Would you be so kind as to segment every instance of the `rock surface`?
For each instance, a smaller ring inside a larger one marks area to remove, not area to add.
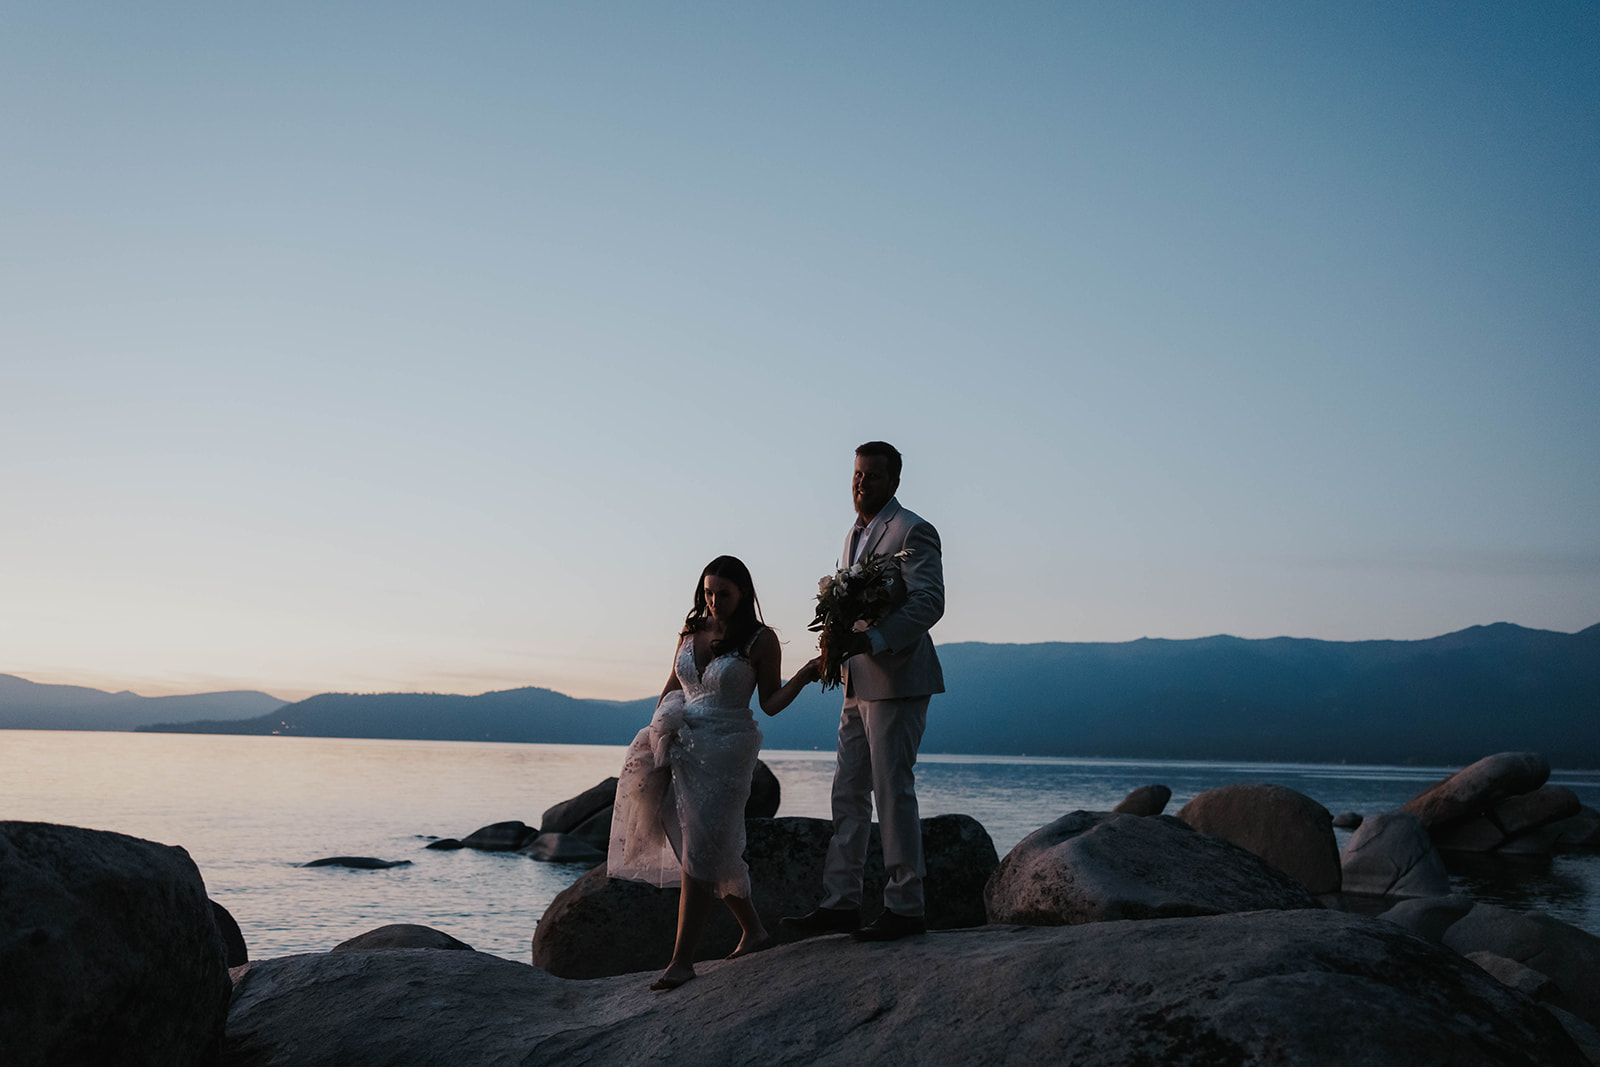
[[[1302,909],[1316,906],[1306,888],[1241,847],[1196,831],[1174,817],[1076,811],[1028,835],[1000,862],[983,894],[990,923],[1065,925],[1123,919],[1150,919],[1272,909]]]
[[[1122,813],[1148,817],[1161,814],[1164,810],[1171,797],[1171,789],[1164,784],[1152,784],[1139,787],[1133,790],[1112,809],[1114,813]]]
[[[460,950],[472,951],[471,946],[441,931],[424,925],[410,924],[390,924],[366,932],[343,942],[333,948],[332,952],[373,951],[403,949]]]
[[[513,851],[531,842],[539,832],[518,820],[510,820],[492,824],[478,829],[460,841],[463,847],[487,851]]]
[[[592,865],[606,861],[606,853],[587,840],[574,834],[541,833],[519,851],[538,861],[560,863],[578,863]]]
[[[1458,771],[1427,789],[1398,809],[1415,816],[1428,828],[1473,817],[1484,813],[1500,800],[1538,789],[1549,777],[1550,768],[1543,756],[1532,752],[1505,752],[1486,757]]]
[[[187,1065],[205,1063],[218,1051],[230,990],[223,943],[200,874],[185,850],[110,832],[41,823],[0,822],[0,1062],[12,1067],[52,1064]]]
[[[1431,834],[1436,847],[1446,851],[1481,853],[1493,851],[1506,841],[1506,833],[1492,820],[1485,815],[1437,828]]]
[[[212,900],[210,904],[214,923],[224,948],[225,966],[230,969],[248,962],[248,950],[241,931],[235,919],[223,906]]]
[[[556,897],[535,928],[531,957],[534,964],[564,978],[590,978],[663,968],[670,958],[676,927],[679,891],[607,877],[604,867],[596,867]],[[777,935],[780,917],[808,912],[820,899],[822,864],[833,827],[824,819],[792,818],[747,820],[747,857],[752,879],[752,900],[765,925]],[[980,824],[965,815],[948,815],[922,820],[926,873],[925,884],[928,925],[935,930],[980,925],[985,921],[982,887],[997,863],[994,845]],[[717,959],[732,950],[739,940],[739,929],[721,905],[714,906],[700,945],[699,959]],[[877,826],[873,828],[864,884],[863,913],[868,922],[881,911],[884,876]]]
[[[309,868],[326,867],[339,867],[353,869],[385,869],[412,864],[411,860],[388,861],[374,857],[337,856],[321,858],[300,865]]]
[[[1556,983],[1547,976],[1512,959],[1485,951],[1466,953],[1465,958],[1482,968],[1503,985],[1536,1000],[1545,999],[1557,990]]]
[[[1403,927],[1437,944],[1442,944],[1445,931],[1475,907],[1474,899],[1462,893],[1447,896],[1402,900],[1380,915],[1381,919]]]
[[[407,951],[297,956],[257,963],[240,979],[229,1018],[227,1067],[420,1063],[724,1064],[795,1065],[1117,1064],[1486,1067],[1490,1065],[1581,1065],[1580,1051],[1550,1014],[1465,961],[1379,921],[1333,912],[1301,911],[1063,927],[938,932],[889,944],[859,946],[837,937],[811,940],[732,961],[703,964],[699,978],[667,996],[650,993],[647,974],[574,982],[482,953]]]
[[[1464,955],[1485,951],[1512,959],[1554,979],[1558,989],[1549,995],[1550,1002],[1598,1026],[1600,1021],[1600,938],[1542,913],[1523,913],[1479,902],[1467,915],[1450,926],[1443,936],[1443,944]]]
[[[595,814],[614,804],[618,781],[617,777],[610,777],[576,796],[552,806],[543,813],[539,827],[540,833],[570,833]]]
[[[424,846],[425,849],[436,850],[457,850],[465,847],[459,839],[447,837],[436,839]]]
[[[764,761],[758,760],[752,776],[752,787],[745,811],[745,818],[775,818],[781,803],[781,789],[779,781]]]
[[[1176,815],[1198,831],[1238,844],[1301,883],[1313,894],[1336,893],[1341,887],[1340,857],[1330,814],[1320,803],[1292,789],[1272,784],[1232,784],[1204,791],[1191,799]]]
[[[1561,849],[1584,848],[1600,848],[1600,812],[1584,805],[1577,814],[1550,824],[1557,834],[1557,847]]]
[[[1547,784],[1534,791],[1511,797],[1494,805],[1488,816],[1510,837],[1555,821],[1575,815],[1581,810],[1582,806],[1576,794],[1567,787]]]
[[[1380,896],[1409,897],[1434,897],[1447,895],[1450,890],[1449,879],[1441,857],[1419,819],[1405,812],[1390,812],[1367,818],[1348,840],[1341,857],[1344,892]]]
[[[1363,820],[1363,816],[1356,812],[1348,811],[1339,814],[1333,818],[1332,825],[1338,829],[1348,829],[1352,830],[1359,827]]]

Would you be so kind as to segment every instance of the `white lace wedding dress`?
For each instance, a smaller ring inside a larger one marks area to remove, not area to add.
[[[714,657],[702,671],[696,670],[693,634],[681,638],[674,670],[682,689],[663,696],[649,726],[639,732],[629,749],[619,778],[608,858],[608,875],[666,887],[679,886],[682,872],[710,885],[717,896],[750,897],[749,873],[743,857],[745,845],[744,812],[762,739],[749,705],[757,680],[747,657],[754,636],[738,654],[730,652]]]

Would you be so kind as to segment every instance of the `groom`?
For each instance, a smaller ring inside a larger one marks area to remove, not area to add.
[[[940,541],[935,528],[896,501],[902,463],[898,450],[883,441],[871,441],[856,448],[852,493],[857,518],[847,537],[841,566],[847,567],[874,554],[886,555],[906,549],[890,609],[872,627],[858,620],[845,654],[844,697],[832,794],[833,833],[824,867],[822,905],[805,916],[781,920],[782,929],[803,937],[846,931],[857,941],[887,941],[925,932],[922,841],[913,770],[931,695],[944,692],[941,668],[928,631],[944,613],[944,593]],[[886,876],[883,913],[869,926],[860,927],[860,906],[874,799],[878,810]]]

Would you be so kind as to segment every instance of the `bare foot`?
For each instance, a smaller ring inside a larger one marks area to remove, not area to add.
[[[774,941],[770,934],[763,930],[759,935],[753,938],[747,934],[743,936],[733,952],[724,958],[730,960],[740,958],[763,950],[772,947]]]
[[[677,988],[696,977],[696,973],[690,965],[671,964],[649,988],[656,991],[668,991]]]

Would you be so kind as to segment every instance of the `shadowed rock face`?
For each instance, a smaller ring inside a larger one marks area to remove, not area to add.
[[[596,814],[614,804],[618,781],[617,777],[610,777],[578,795],[555,805],[545,811],[540,822],[539,831],[543,833],[570,833]]]
[[[699,978],[667,996],[648,992],[648,973],[576,982],[480,953],[409,951],[295,956],[253,964],[239,983],[229,1017],[227,1067],[287,1067],[292,1064],[503,1063],[846,1065],[1040,1064],[1331,1065],[1474,1067],[1535,1064],[1580,1067],[1582,1056],[1552,1016],[1463,959],[1379,921],[1335,912],[1293,911],[1049,928],[999,928],[938,932],[889,944],[858,945],[840,937],[813,939],[733,961],[701,964]]]
[[[385,869],[412,864],[410,860],[389,861],[374,857],[338,856],[321,858],[300,865],[307,868],[328,867],[339,867],[353,869]]]
[[[1542,913],[1523,913],[1480,902],[1443,933],[1443,944],[1463,954],[1487,952],[1516,961],[1553,979],[1557,988],[1546,995],[1550,1002],[1588,1021],[1592,1025],[1600,1025],[1600,938]]]
[[[42,1064],[187,1065],[205,1063],[218,1049],[230,990],[223,941],[199,872],[185,850],[114,833],[41,823],[0,822],[0,1062],[12,1067]]]
[[[1322,805],[1291,788],[1269,784],[1233,784],[1198,793],[1176,816],[1201,832],[1225,839],[1251,852],[1304,885],[1313,894],[1337,893],[1341,885],[1340,859],[1331,816]]]
[[[410,924],[390,924],[366,932],[343,942],[333,948],[331,952],[372,951],[402,949],[465,950],[472,951],[471,946],[443,932],[424,925]]]
[[[1239,846],[1198,832],[1174,817],[1082,812],[1065,815],[1023,839],[999,864],[984,891],[989,922],[1061,925],[1124,919],[1149,919],[1271,909],[1315,908],[1313,899],[1303,886]]]
[[[461,845],[466,848],[488,851],[513,851],[531,842],[539,832],[518,820],[509,820],[482,827],[461,840]]]
[[[1442,860],[1418,818],[1403,812],[1389,812],[1366,819],[1348,840],[1341,858],[1344,892],[1377,896],[1414,897],[1435,897],[1447,895],[1450,890],[1448,876]]]
[[[608,878],[604,866],[596,867],[556,897],[534,930],[532,963],[564,978],[590,978],[663,968],[669,961],[676,928],[679,890]],[[820,900],[822,865],[833,827],[826,820],[805,818],[746,820],[746,859],[751,872],[752,900],[765,925],[777,936],[780,917],[808,912]],[[981,925],[984,921],[983,885],[997,863],[994,845],[981,825],[966,815],[948,815],[922,820],[925,866],[926,918],[931,929]],[[717,959],[731,951],[739,939],[738,926],[723,906],[714,906],[699,948],[698,959]],[[869,921],[881,911],[884,876],[878,830],[874,824],[864,882],[863,915]]]
[[[1465,767],[1432,786],[1402,806],[1399,810],[1415,816],[1429,829],[1482,814],[1503,799],[1538,789],[1549,778],[1550,768],[1544,757],[1534,752],[1505,752],[1489,756]]]

